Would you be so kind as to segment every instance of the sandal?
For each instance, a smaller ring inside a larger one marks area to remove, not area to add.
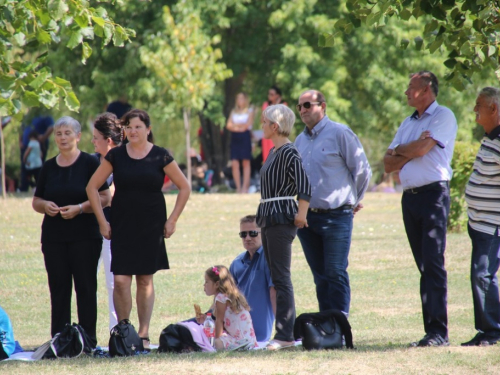
[[[291,348],[295,346],[295,342],[288,343],[274,340],[271,340],[267,345],[265,349],[271,351],[277,351],[282,349]]]
[[[148,337],[140,337],[140,338],[143,342],[143,354],[147,354],[151,352],[150,345],[150,338]],[[144,342],[146,342],[147,346],[146,348],[146,346]]]

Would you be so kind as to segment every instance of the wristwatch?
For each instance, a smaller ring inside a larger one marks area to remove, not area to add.
[[[392,156],[398,155],[397,154],[397,146],[398,148],[400,144],[399,144],[395,145],[395,146],[392,151]]]

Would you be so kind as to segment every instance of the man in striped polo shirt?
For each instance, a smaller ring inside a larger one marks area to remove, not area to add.
[[[405,229],[416,264],[420,274],[420,290],[425,336],[417,342],[413,342],[410,346],[449,346],[447,322],[447,275],[445,264],[446,231],[450,205],[449,182],[452,176],[451,162],[457,129],[457,124],[453,111],[437,104],[438,81],[435,75],[427,70],[412,74],[406,94],[408,104],[417,110],[403,121],[384,157],[385,172],[389,173],[400,170],[399,176],[404,190],[402,201],[402,210]]]
[[[500,263],[500,235],[499,231],[500,221],[500,90],[492,87],[486,87],[481,90],[478,96],[474,110],[476,114],[476,122],[484,128],[485,134],[482,140],[465,193],[468,206],[468,230],[472,245],[471,268],[471,283],[473,296],[476,336],[469,341],[461,344],[464,346],[485,346],[496,344],[500,338],[500,305],[498,281],[496,276]]]

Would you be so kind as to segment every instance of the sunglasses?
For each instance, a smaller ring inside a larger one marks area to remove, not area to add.
[[[257,237],[260,232],[258,231],[241,231],[243,232],[239,232],[239,237],[243,239],[247,237],[247,233],[250,237],[254,238]]]
[[[304,102],[304,103],[296,105],[297,111],[299,111],[300,112],[303,106],[306,109],[310,109],[311,107],[311,105],[317,105],[323,103],[321,102]]]

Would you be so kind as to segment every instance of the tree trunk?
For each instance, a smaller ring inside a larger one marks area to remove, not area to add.
[[[186,153],[187,177],[189,184],[190,188],[192,188],[192,173],[191,168],[192,170],[191,159],[191,155],[190,149],[191,151],[190,132],[190,124],[189,120],[190,110],[187,108],[183,108],[183,115],[185,132],[186,144]]]
[[[0,150],[1,166],[0,164],[1,172],[2,196],[5,201],[6,198],[6,179],[5,158],[5,145],[3,132],[2,121],[2,116],[0,116]]]
[[[202,130],[200,138],[200,142],[203,148],[204,158],[208,165],[208,167],[214,171],[213,180],[213,184],[220,184],[222,181],[221,175],[227,161],[228,156],[225,150],[223,139],[219,125],[216,124],[207,118],[200,112],[199,117]]]

